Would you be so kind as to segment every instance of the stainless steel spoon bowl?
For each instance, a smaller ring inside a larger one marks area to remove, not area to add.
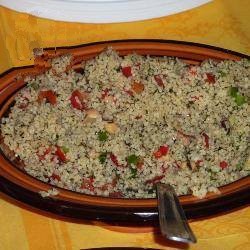
[[[158,183],[157,186],[158,209],[159,213],[159,219],[160,227],[162,235],[166,237],[167,239],[185,243],[196,243],[196,238],[189,225],[187,220],[183,209],[174,190],[174,189],[171,185],[167,184]]]

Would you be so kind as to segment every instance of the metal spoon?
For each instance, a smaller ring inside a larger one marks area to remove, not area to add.
[[[159,219],[160,227],[162,235],[166,237],[167,239],[185,243],[196,243],[196,238],[189,225],[182,207],[181,206],[178,199],[173,187],[171,185],[167,184],[158,183],[157,186],[158,208],[159,214]]]

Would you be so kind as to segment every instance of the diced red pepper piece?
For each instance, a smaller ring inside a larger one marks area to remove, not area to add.
[[[158,86],[162,87],[163,89],[165,87],[162,79],[160,75],[155,75],[154,78]]]
[[[105,191],[108,190],[109,186],[110,188],[110,183],[107,183],[105,184],[100,187],[97,188],[101,190],[101,191]]]
[[[85,110],[87,107],[87,100],[88,94],[84,92],[82,92],[78,90],[74,90],[72,93],[71,97],[70,98],[71,104],[73,108],[80,110]]]
[[[45,159],[46,155],[48,155],[51,151],[51,147],[49,147],[46,149],[45,150],[41,156],[38,152],[37,155],[40,161],[46,160]]]
[[[194,100],[193,101],[197,100],[201,100],[199,99],[203,97],[202,95],[199,96],[194,96],[190,97]]]
[[[101,99],[105,99],[105,97],[107,97],[110,90],[106,88],[106,89],[103,90],[101,95]]]
[[[138,82],[134,82],[133,84],[132,82],[131,89],[131,90],[137,94],[139,94],[143,92],[144,90],[144,85],[142,83]]]
[[[186,134],[181,131],[178,131],[179,134],[184,137],[190,139],[191,138],[195,139],[195,136]]]
[[[140,159],[136,165],[136,166],[138,169],[142,169],[144,165],[144,161]]]
[[[61,149],[59,146],[56,146],[56,149],[55,153],[57,157],[58,157],[61,162],[66,162],[67,160],[65,153]]]
[[[179,169],[181,168],[181,166],[175,159],[175,163],[174,161],[176,167]]]
[[[117,157],[112,153],[108,154],[110,155],[110,158],[112,162],[113,162],[115,166],[119,167],[120,166],[118,162]]]
[[[206,133],[202,133],[203,138],[204,136],[205,147],[208,148],[209,148],[209,137]]]
[[[195,160],[195,165],[196,167],[200,167],[203,162],[203,160],[197,160],[196,162]]]
[[[166,166],[166,168],[163,164],[161,167],[162,173],[165,173],[168,169],[170,167]]]
[[[24,110],[24,108],[25,110],[28,105],[28,102],[24,103],[22,103],[17,107]]]
[[[114,187],[116,186],[118,181],[118,177],[117,177],[113,179],[111,184],[113,188]]]
[[[192,65],[193,66],[189,66],[189,73],[194,76],[197,75],[197,71],[196,67]]]
[[[122,72],[124,76],[128,78],[128,77],[132,76],[132,68],[129,66],[125,67],[122,67]]]
[[[123,197],[123,193],[120,191],[115,191],[111,193],[110,192],[109,197],[114,198],[122,198]]]
[[[228,163],[225,161],[221,161],[219,165],[220,165],[220,167],[222,170],[228,167]]]
[[[117,178],[114,178],[111,183],[107,183],[100,187],[99,189],[103,191],[108,190],[109,187],[114,188],[117,184]]]
[[[215,77],[212,73],[206,73],[206,78],[207,76],[206,82],[208,82],[210,84],[214,84],[216,82]]]
[[[45,91],[40,91],[38,95],[38,103],[40,103],[40,105],[45,98],[47,102],[48,101],[50,104],[55,105],[57,101],[55,92],[51,90],[47,90]]]
[[[134,118],[137,120],[138,120],[142,118],[142,115],[139,115]]]
[[[159,182],[160,182],[160,180],[164,178],[164,175],[159,175],[161,176],[157,176],[151,179],[146,181],[145,183],[148,184],[155,184]]]
[[[169,150],[169,147],[165,145],[161,146],[160,147],[157,151],[153,153],[156,159],[157,158],[161,158],[163,156],[167,155]]]
[[[53,173],[51,177],[54,181],[55,180],[60,181],[61,180],[60,176],[54,173]]]
[[[21,102],[20,105],[19,104],[18,108],[23,109],[25,109],[29,104],[29,99],[26,97],[24,97],[23,100],[22,104]]]
[[[132,90],[128,90],[124,89],[125,92],[130,96],[134,96],[134,94]]]
[[[94,178],[92,177],[88,178],[83,178],[83,179],[81,187],[82,189],[86,189],[92,192],[95,190],[93,183],[94,183]]]

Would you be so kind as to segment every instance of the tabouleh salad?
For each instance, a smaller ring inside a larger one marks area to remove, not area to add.
[[[178,195],[191,194],[202,198],[209,192],[217,192],[219,187],[248,175],[250,170],[249,153],[249,131],[250,61],[246,59],[235,61],[226,60],[221,62],[210,60],[205,61],[198,65],[189,65],[176,58],[168,57],[155,57],[132,54],[122,57],[115,51],[110,48],[90,60],[82,62],[81,70],[68,69],[72,59],[71,54],[52,59],[52,68],[40,75],[26,79],[27,85],[15,96],[15,102],[7,116],[1,119],[1,135],[4,143],[22,163],[24,171],[42,181],[47,182],[55,186],[87,194],[123,198],[148,198],[155,197],[155,186],[156,182],[169,183],[175,188]]]

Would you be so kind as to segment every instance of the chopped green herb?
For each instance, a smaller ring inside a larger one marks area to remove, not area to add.
[[[243,167],[241,163],[239,163],[236,165],[236,169],[239,171],[242,170]]]
[[[235,102],[238,106],[240,106],[247,102],[246,97],[242,95],[238,92],[238,88],[236,87],[230,87],[230,92],[229,90],[230,96],[234,98]]]
[[[127,161],[129,164],[133,164],[136,165],[139,161],[139,157],[133,154],[134,155],[131,155],[127,157]]]
[[[102,84],[98,82],[96,84],[98,88],[98,90],[101,90],[102,88]]]
[[[99,160],[101,164],[104,164],[106,162],[107,156],[107,152],[104,152],[99,155]]]
[[[238,106],[240,106],[244,104],[245,102],[246,104],[246,100],[245,96],[241,95],[238,93],[235,98],[235,101]]]
[[[134,192],[137,191],[132,188],[128,187],[127,189],[126,187],[126,192]]]
[[[219,73],[221,77],[225,77],[227,74],[224,72],[220,70],[220,71],[217,72]]]
[[[98,139],[101,141],[106,141],[108,139],[108,135],[107,131],[99,131],[98,134]]]
[[[38,90],[39,88],[39,87],[38,83],[34,82],[31,84],[30,83],[30,87],[34,89],[34,90]]]
[[[147,190],[148,194],[153,194],[155,189],[154,188],[150,188],[152,189]]]
[[[131,174],[130,178],[136,178],[137,174],[137,169],[135,168],[130,167],[130,170]]]
[[[229,92],[231,97],[236,97],[238,93],[238,88],[236,87],[230,87],[230,91]]]
[[[61,150],[62,149],[64,153],[68,153],[69,151],[69,149],[67,147],[63,146],[61,146]]]

